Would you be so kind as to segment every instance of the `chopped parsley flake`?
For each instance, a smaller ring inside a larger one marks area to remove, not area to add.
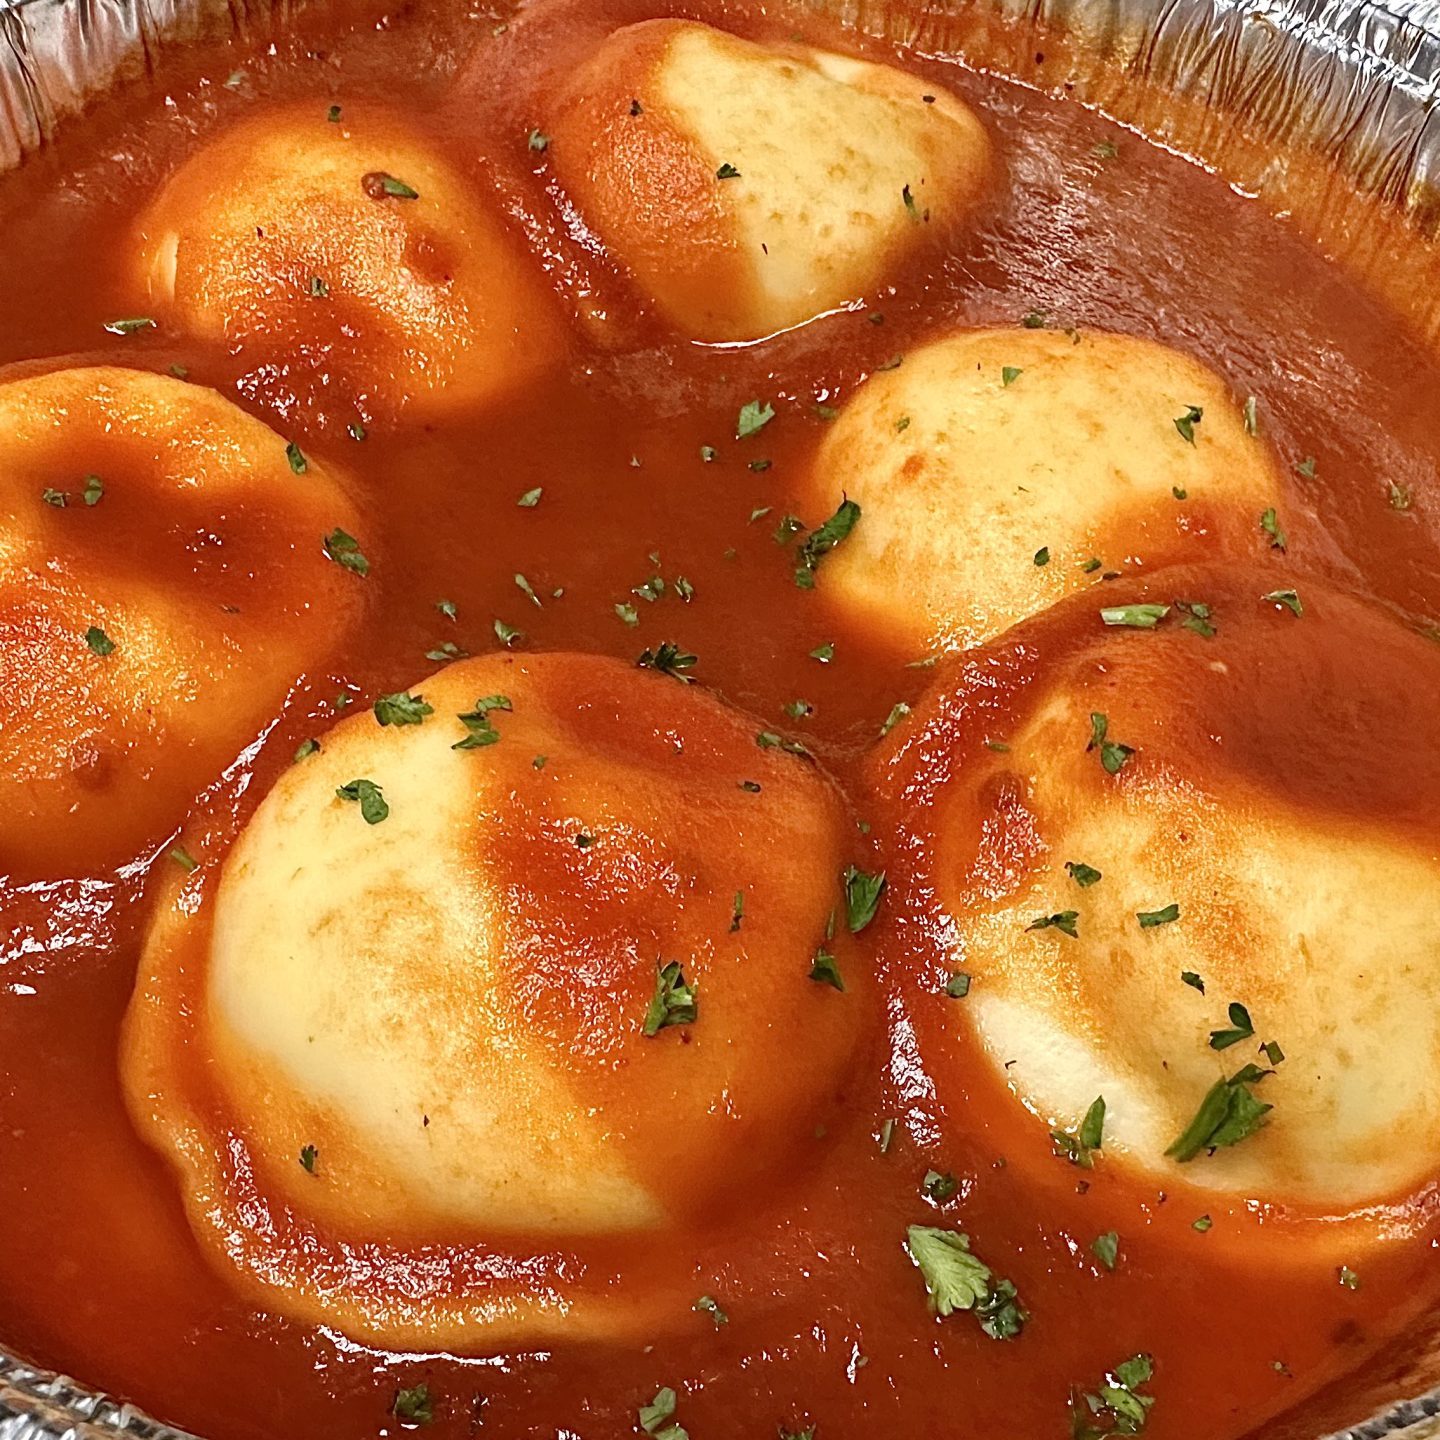
[[[716,178],[720,180],[724,180],[740,178],[741,172],[731,162],[723,162],[716,171]]]
[[[1134,754],[1133,748],[1108,739],[1108,717],[1104,713],[1091,712],[1091,737],[1086,751],[1098,750],[1102,766],[1109,775],[1116,775]]]
[[[539,502],[543,493],[543,487],[537,486],[523,493],[517,500],[517,505],[522,508],[534,508]]]
[[[845,990],[845,985],[834,956],[829,953],[822,947],[815,954],[808,978],[818,983],[826,984],[842,994]]]
[[[528,149],[534,152],[543,153],[549,148],[550,138],[537,128],[530,130],[527,139]]]
[[[643,1032],[646,1037],[655,1037],[662,1029],[672,1026],[694,1023],[698,1013],[697,989],[686,982],[680,962],[667,962],[659,967],[654,995],[648,1005],[643,1023]]]
[[[922,1188],[927,1197],[938,1204],[944,1204],[954,1197],[958,1190],[958,1182],[953,1174],[929,1170],[922,1181]]]
[[[889,734],[899,722],[911,713],[911,707],[905,702],[901,701],[896,703],[892,708],[881,728],[880,733],[881,738]]]
[[[1072,938],[1078,938],[1078,911],[1067,910],[1050,915],[1038,917],[1025,926],[1026,932],[1038,931],[1053,928]]]
[[[84,504],[88,507],[93,507],[98,504],[103,497],[105,492],[104,483],[100,476],[93,474],[85,476],[85,483],[83,493]]]
[[[1209,1045],[1212,1050],[1221,1051],[1254,1036],[1254,1029],[1250,1014],[1244,1005],[1233,1001],[1228,1007],[1229,1027],[1217,1029],[1211,1032],[1209,1038]]]
[[[835,648],[833,642],[826,642],[808,652],[810,657],[823,664],[827,664],[834,658]]]
[[[1296,590],[1292,588],[1275,590],[1264,595],[1262,599],[1282,606],[1288,609],[1297,617],[1303,616],[1304,612],[1303,604]]]
[[[362,190],[372,199],[391,198],[410,201],[417,200],[419,196],[418,191],[402,180],[386,172],[367,172],[361,179]]]
[[[946,993],[949,998],[956,999],[964,999],[968,994],[971,987],[971,976],[965,972],[954,972],[949,978],[946,985]]]
[[[1242,412],[1243,424],[1246,434],[1252,437],[1258,435],[1258,406],[1257,397],[1249,395],[1244,403]]]
[[[1108,1372],[1095,1392],[1071,1390],[1071,1440],[1098,1440],[1110,1436],[1134,1436],[1144,1431],[1153,1397],[1139,1393],[1139,1387],[1151,1380],[1154,1369],[1153,1359],[1147,1354],[1137,1354]]]
[[[1342,1287],[1352,1291],[1358,1290],[1360,1286],[1360,1279],[1357,1273],[1347,1265],[1341,1265],[1338,1271],[1338,1282]]]
[[[1271,547],[1285,553],[1287,549],[1287,536],[1279,521],[1276,509],[1272,506],[1263,512],[1259,520],[1260,527],[1270,538]]]
[[[1170,606],[1146,603],[1104,608],[1100,610],[1101,619],[1106,626],[1151,629],[1155,628],[1169,613]]]
[[[730,1322],[728,1315],[714,1298],[708,1295],[703,1295],[694,1302],[692,1308],[695,1312],[708,1315],[717,1330]]]
[[[420,725],[428,715],[434,714],[433,708],[421,697],[403,691],[379,696],[374,703],[373,711],[380,726]]]
[[[1051,556],[1049,546],[1043,546],[1033,554],[1033,562],[1036,567],[1043,567],[1049,565]]]
[[[1314,479],[1316,475],[1316,461],[1314,456],[1308,456],[1293,466],[1296,473],[1307,479]]]
[[[776,412],[768,402],[761,403],[757,398],[743,405],[738,414],[735,433],[738,440],[757,433],[772,421]]]
[[[1141,928],[1146,929],[1158,927],[1178,920],[1180,912],[1178,904],[1173,902],[1156,911],[1137,912],[1136,917]]]
[[[1080,888],[1088,888],[1102,879],[1102,872],[1083,862],[1066,861],[1064,869]]]
[[[1191,1228],[1200,1233],[1208,1232],[1213,1227],[1213,1220],[1208,1214],[1204,1214],[1193,1221]]]
[[[176,844],[167,853],[169,858],[187,873],[192,873],[198,866],[198,862],[184,845]]]
[[[382,788],[367,778],[358,778],[336,789],[337,798],[350,802],[358,802],[363,820],[370,825],[379,824],[389,816],[390,808],[383,796]]]
[[[1212,611],[1210,606],[1202,602],[1190,602],[1175,600],[1174,607],[1184,615],[1180,622],[1182,627],[1195,633],[1206,639],[1212,638],[1216,633],[1215,626],[1211,623]]]
[[[636,661],[637,667],[654,669],[684,683],[693,683],[693,676],[687,673],[698,663],[698,656],[683,651],[673,642],[665,641],[654,649],[646,648]]]
[[[1106,1111],[1106,1103],[1102,1095],[1097,1097],[1088,1108],[1076,1132],[1056,1130],[1050,1132],[1050,1137],[1055,1147],[1055,1153],[1083,1169],[1093,1168],[1093,1152],[1103,1149],[1103,1134]]]
[[[1256,1100],[1251,1088],[1273,1072],[1248,1063],[1232,1077],[1219,1079],[1205,1095],[1195,1116],[1182,1133],[1166,1150],[1166,1155],[1182,1163],[1192,1160],[1202,1152],[1234,1145],[1257,1132],[1266,1123],[1264,1118],[1274,1107]]]
[[[1012,366],[1003,366],[1001,371],[1002,381],[1002,388],[1009,388],[1023,373],[1023,368]]]
[[[434,1417],[433,1402],[428,1386],[423,1383],[415,1387],[403,1388],[398,1391],[391,1410],[396,1418],[409,1425],[422,1426],[431,1424]]]
[[[634,605],[627,602],[619,602],[614,605],[615,614],[628,627],[637,627],[639,623],[638,611]]]
[[[292,763],[298,763],[312,755],[320,752],[321,744],[317,739],[307,738],[301,742],[294,753]]]
[[[103,327],[106,332],[120,336],[127,336],[154,327],[156,323],[152,317],[131,317],[111,320],[104,322]]]
[[[326,556],[342,567],[362,577],[368,576],[370,563],[362,551],[357,539],[338,527],[324,537],[323,545]]]
[[[863,931],[873,920],[886,885],[886,876],[884,872],[874,875],[861,871],[853,865],[847,868],[844,877],[848,928],[853,935]]]
[[[1119,1239],[1117,1232],[1112,1230],[1098,1236],[1091,1244],[1091,1250],[1107,1271],[1113,1271],[1116,1267],[1118,1257]]]
[[[935,1227],[909,1226],[904,1247],[920,1271],[925,1284],[932,1312],[941,1319],[958,1311],[974,1311],[983,1331],[993,1339],[1004,1340],[1018,1336],[1028,1316],[1018,1302],[1014,1286],[1007,1280],[994,1281],[991,1270],[971,1251],[966,1233]]]
[[[1197,990],[1200,994],[1205,994],[1205,983],[1199,974],[1193,971],[1183,970],[1180,976],[1183,983]]]
[[[44,503],[55,508],[66,508],[69,501],[69,494],[47,486],[41,493],[41,498]]]
[[[813,577],[821,559],[845,540],[851,533],[861,516],[861,506],[845,497],[834,514],[806,538],[797,551],[798,565],[795,574],[796,584],[804,588],[813,588]]]
[[[452,750],[466,750],[486,747],[499,742],[500,734],[489,717],[492,711],[511,712],[512,706],[508,696],[497,694],[477,699],[471,711],[460,714],[456,717],[466,729],[466,736],[451,746]]]
[[[525,632],[508,624],[503,620],[497,617],[493,622],[494,633],[503,646],[511,648],[525,640]]]
[[[90,650],[98,656],[104,657],[113,653],[116,648],[116,644],[101,627],[91,625],[85,633],[85,641]]]
[[[662,1387],[649,1404],[639,1407],[638,1414],[639,1424],[644,1433],[659,1440],[688,1440],[688,1434],[681,1426],[669,1423],[674,1415],[677,1402],[676,1392],[670,1387]]]
[[[312,1144],[306,1144],[299,1153],[299,1163],[306,1172],[314,1175],[318,1158],[318,1149]]]
[[[1203,411],[1201,407],[1190,405],[1183,416],[1174,419],[1173,424],[1183,440],[1193,447],[1195,443],[1195,428],[1201,421],[1203,417]]]

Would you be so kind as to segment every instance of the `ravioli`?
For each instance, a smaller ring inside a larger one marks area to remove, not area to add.
[[[1109,575],[1257,553],[1266,546],[1259,518],[1284,499],[1285,485],[1267,441],[1254,433],[1244,405],[1213,371],[1181,352],[1132,335],[1023,328],[961,332],[907,354],[898,367],[870,377],[834,423],[812,468],[810,505],[818,513],[845,495],[861,506],[863,520],[827,564],[822,583],[837,603],[921,647],[962,648],[980,644],[1064,596]]]
[[[455,1278],[486,1257],[663,1233],[713,1218],[778,1169],[843,1087],[848,1060],[866,1024],[865,979],[835,925],[848,817],[838,794],[807,759],[757,746],[755,724],[699,691],[612,660],[561,654],[462,661],[333,728],[275,784],[207,885],[203,874],[161,909],[128,1025],[126,1075],[131,1107],[145,1134],[175,1163],[200,1242],[268,1289],[267,1304],[389,1344],[488,1345],[498,1327],[523,1335],[553,1327],[569,1304],[563,1268],[533,1294],[519,1260],[437,1285],[427,1276],[430,1246],[456,1247]],[[368,1279],[335,1256],[380,1241],[388,1258]],[[812,975],[820,951],[833,956],[845,990]],[[620,1323],[592,1296],[602,1326]]]
[[[548,157],[582,218],[665,316],[691,338],[709,341],[752,339],[790,327],[872,294],[918,246],[940,244],[975,207],[990,169],[990,145],[981,123],[961,101],[898,70],[794,44],[762,45],[695,22],[656,19],[615,31],[570,80],[554,104]]]
[[[264,727],[298,675],[342,639],[362,608],[363,580],[326,558],[325,536],[362,529],[344,487],[325,466],[210,390],[144,371],[97,367],[42,373],[0,384],[0,800],[10,820],[0,840],[0,866],[27,873],[120,862],[179,822],[188,803]]]
[[[877,772],[884,790],[907,797],[899,844],[918,860],[917,895],[932,887],[946,964],[972,977],[964,1004],[949,1003],[943,1029],[972,1028],[996,1073],[1038,1120],[1074,1136],[1096,1096],[1105,1098],[1104,1155],[1166,1190],[1182,1185],[1341,1215],[1409,1193],[1440,1164],[1440,978],[1431,955],[1440,897],[1433,817],[1440,790],[1440,651],[1381,610],[1310,581],[1278,587],[1272,570],[1175,570],[1135,589],[1073,599],[944,681],[905,741]],[[939,1049],[927,1057],[942,1087],[960,1081]]]
[[[291,420],[338,429],[372,420],[422,419],[484,405],[522,386],[555,358],[561,338],[553,301],[540,274],[475,184],[430,144],[422,128],[373,105],[312,103],[265,114],[225,130],[178,169],[140,219],[137,281],[160,320],[204,340],[225,342],[241,368],[241,390]]]

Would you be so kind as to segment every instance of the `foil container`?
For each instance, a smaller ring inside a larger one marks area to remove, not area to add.
[[[984,54],[987,64],[1042,88],[1064,92],[1163,143],[1223,170],[1236,186],[1277,210],[1287,209],[1295,156],[1313,156],[1338,182],[1306,219],[1313,235],[1358,278],[1403,301],[1404,318],[1430,337],[1440,339],[1440,255],[1423,242],[1440,239],[1440,0],[1050,0],[808,0],[855,30],[909,46],[925,56]],[[0,173],[20,165],[75,116],[118,87],[143,83],[161,56],[176,47],[229,38],[240,56],[286,20],[301,0],[0,0]],[[199,1440],[74,1380],[30,1365],[7,1352],[0,1334],[0,1440]],[[1356,1422],[1324,1440],[1440,1440],[1439,1389]],[[1414,247],[1396,247],[1393,228],[1366,224],[1379,211],[1399,212],[1416,238]]]

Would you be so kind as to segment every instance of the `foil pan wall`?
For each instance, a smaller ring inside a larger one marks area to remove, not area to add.
[[[1440,337],[1440,254],[1422,242],[1440,238],[1440,0],[1060,0],[810,0],[856,30],[902,43],[927,56],[983,54],[992,63],[1039,87],[1063,92],[1207,163],[1276,208],[1285,208],[1295,181],[1294,158],[1309,156],[1335,181],[1312,228],[1328,249],[1398,300],[1421,331]],[[142,83],[167,50],[229,37],[240,53],[286,19],[301,0],[0,0],[0,174],[21,164],[71,118],[118,86]],[[0,1348],[0,1440],[198,1440],[73,1380],[26,1364]],[[1326,1440],[1440,1440],[1439,1390],[1359,1422]],[[1396,248],[1393,229],[1369,224],[1379,209],[1400,213],[1414,232],[1415,246]]]

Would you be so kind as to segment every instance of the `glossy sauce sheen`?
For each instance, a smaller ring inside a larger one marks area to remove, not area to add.
[[[512,214],[572,314],[563,360],[524,391],[472,416],[347,440],[344,414],[264,417],[356,476],[371,569],[369,619],[340,669],[304,675],[267,738],[218,779],[204,811],[220,835],[248,815],[303,739],[328,727],[338,692],[363,705],[424,673],[424,652],[447,640],[476,654],[495,648],[494,618],[525,630],[527,649],[576,649],[628,659],[669,638],[699,655],[696,678],[770,728],[801,734],[863,813],[862,761],[895,703],[914,703],[937,672],[827,608],[823,565],[813,593],[795,587],[791,556],[771,539],[825,430],[814,405],[839,406],[876,367],[950,325],[1007,325],[1040,308],[1061,324],[1135,331],[1198,355],[1259,402],[1268,435],[1287,464],[1314,456],[1314,478],[1296,473],[1285,519],[1295,571],[1369,594],[1417,624],[1440,612],[1433,409],[1440,372],[1391,314],[1223,181],[1073,106],[998,79],[875,50],[968,100],[990,130],[1000,162],[987,208],[946,254],[894,276],[894,294],[755,346],[706,348],[677,341],[635,309],[622,281],[574,244],[556,218],[548,164],[526,145],[546,93],[612,26],[661,12],[620,3],[559,6],[527,27],[433,3],[339,30],[319,11],[264,61],[213,53],[67,133],[58,147],[0,183],[0,362],[69,355],[162,369],[176,362],[257,414],[230,355],[168,333],[106,336],[103,321],[144,311],[128,266],[135,217],[160,181],[221,122],[286,98],[325,108],[397,100]],[[248,1309],[199,1257],[168,1169],[133,1134],[116,1080],[117,1033],[171,832],[158,826],[154,862],[50,883],[0,883],[0,1337],[31,1359],[73,1373],[215,1440],[390,1435],[397,1386],[430,1385],[437,1436],[631,1436],[638,1408],[663,1384],[682,1392],[677,1417],[697,1440],[817,1427],[820,1440],[911,1434],[1039,1437],[1068,1434],[1067,1397],[1137,1350],[1157,1357],[1148,1436],[1238,1436],[1320,1391],[1297,1436],[1358,1416],[1337,1380],[1409,1331],[1436,1297],[1434,1192],[1398,1204],[1355,1292],[1338,1285],[1332,1257],[1278,1254],[1285,1214],[1211,1198],[1212,1231],[1193,1231],[1195,1210],[1102,1166],[1081,1179],[975,1058],[975,1083],[937,1098],[917,1056],[898,935],[886,910],[856,948],[876,965],[884,1000],[847,1083],[844,1118],[794,1155],[776,1183],[699,1228],[657,1237],[638,1257],[617,1247],[613,1270],[720,1299],[731,1320],[723,1329],[681,1303],[645,1345],[577,1341],[484,1357],[391,1356]],[[965,1314],[936,1322],[902,1242],[907,1224],[956,1224],[1019,1290],[1032,1318],[1019,1341],[996,1345]],[[854,50],[855,40],[802,12],[696,4],[693,14],[739,33]],[[920,1189],[927,1169],[954,1172],[959,1195],[939,1216]],[[694,599],[633,597],[656,570],[693,581]],[[758,397],[778,413],[758,436],[734,439],[736,411]],[[1124,1263],[1106,1274],[1088,1250],[1094,1236],[1117,1230]],[[183,843],[202,853],[208,833],[193,820]],[[1410,510],[1389,504],[1391,483],[1413,492]],[[797,723],[782,708],[798,698],[815,711]],[[545,600],[537,608],[513,580],[520,573]],[[635,629],[615,617],[626,600],[640,611]],[[808,653],[833,641],[830,665]]]

